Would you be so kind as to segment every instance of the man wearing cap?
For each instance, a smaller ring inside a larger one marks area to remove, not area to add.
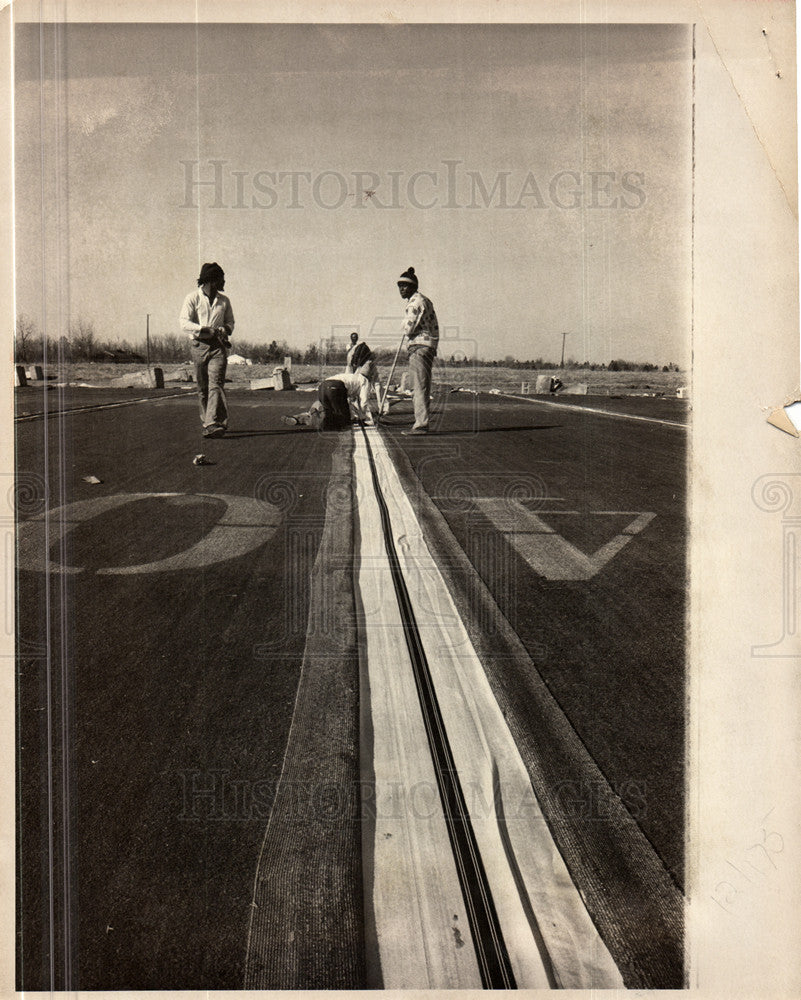
[[[224,388],[230,337],[234,328],[234,318],[230,300],[222,292],[225,285],[225,276],[220,264],[204,263],[197,281],[198,289],[186,296],[180,316],[181,329],[191,338],[191,352],[194,365],[204,437],[223,437],[228,424],[228,414]]]
[[[414,423],[412,429],[401,432],[405,437],[428,434],[433,359],[436,355],[439,337],[437,318],[431,301],[418,290],[418,281],[413,267],[409,267],[398,280],[399,293],[407,303],[403,327],[403,332],[408,341],[409,370],[413,377]]]

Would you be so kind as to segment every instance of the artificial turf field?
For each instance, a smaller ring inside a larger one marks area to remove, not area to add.
[[[337,759],[337,780],[357,786],[359,694],[356,617],[341,586],[348,567],[320,565],[320,538],[332,504],[336,552],[353,551],[353,511],[347,470],[350,435],[284,428],[279,416],[305,405],[305,393],[231,393],[231,433],[221,441],[202,441],[192,395],[51,388],[42,417],[45,400],[30,390],[18,390],[17,469],[21,486],[18,568],[18,989],[235,989],[243,986],[255,873],[279,782],[300,730],[316,748],[291,812],[299,844],[326,806],[316,794],[331,785],[325,761]],[[412,420],[409,402],[398,402],[380,430],[452,586],[457,605],[482,650],[499,700],[507,698],[521,744],[537,738],[520,657],[507,653],[514,640],[610,789],[616,794],[674,887],[683,884],[687,411],[681,400],[603,400],[597,407],[649,420],[618,419],[593,412],[593,400],[526,401],[485,394],[442,393],[435,402],[434,433],[421,440],[399,436]],[[340,956],[316,955],[315,977],[300,986],[360,988],[367,982],[356,812],[334,816],[339,843],[333,892],[350,917]],[[602,795],[567,771],[555,798],[592,837],[608,836]],[[678,938],[670,960],[631,962],[630,984],[681,986]],[[298,702],[298,683],[311,635],[322,672],[319,699]],[[627,924],[613,908],[598,919]],[[336,601],[326,584],[338,573]],[[336,747],[328,718],[336,713]],[[191,464],[202,451],[211,465]]]

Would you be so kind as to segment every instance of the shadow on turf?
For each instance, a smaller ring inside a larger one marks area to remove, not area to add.
[[[298,431],[307,430],[311,430],[314,428],[302,427],[282,427],[278,428],[265,430],[240,430],[228,431],[222,440],[260,436],[273,436],[297,433]]]

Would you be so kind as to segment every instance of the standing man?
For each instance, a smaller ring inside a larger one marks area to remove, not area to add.
[[[436,355],[439,337],[437,318],[431,301],[418,291],[418,280],[412,266],[401,275],[398,281],[399,294],[407,303],[403,328],[404,335],[408,339],[407,350],[409,361],[409,370],[413,377],[414,426],[401,433],[405,436],[427,435],[429,428],[430,402],[433,360]]]
[[[350,334],[350,345],[346,355],[345,368],[345,372],[352,372],[356,370],[352,363],[352,358],[359,339],[359,334],[355,331]]]
[[[223,437],[229,422],[224,386],[230,337],[234,328],[234,318],[230,300],[222,292],[225,286],[225,275],[218,263],[204,263],[197,281],[198,289],[186,296],[180,316],[181,329],[191,338],[191,352],[194,365],[204,437]]]

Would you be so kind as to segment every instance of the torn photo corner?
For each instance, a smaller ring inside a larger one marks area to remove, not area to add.
[[[767,418],[767,422],[781,430],[795,437],[801,437],[801,392],[790,398],[781,406],[770,409]]]

